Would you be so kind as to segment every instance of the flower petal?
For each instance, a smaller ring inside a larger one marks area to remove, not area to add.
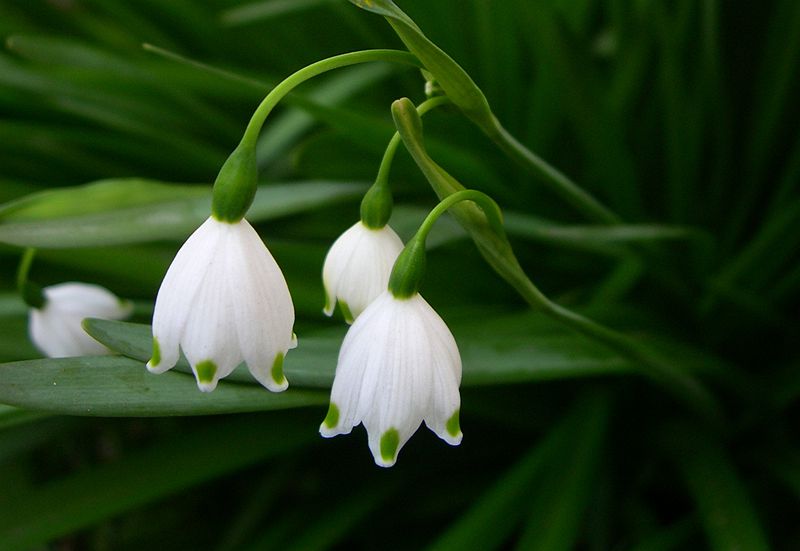
[[[282,371],[283,358],[296,340],[293,333],[294,311],[290,294],[281,270],[257,233],[246,221],[242,220],[234,228],[236,239],[230,242],[228,258],[230,269],[228,283],[230,296],[235,298],[234,318],[239,347],[251,373],[259,382],[271,391],[278,392],[286,389],[289,385]]]
[[[337,409],[336,423],[330,423],[328,416],[319,429],[324,438],[349,433],[355,425],[361,422],[364,408],[361,404],[367,405],[378,382],[378,372],[374,370],[367,370],[372,358],[372,365],[379,365],[379,357],[387,346],[386,340],[390,329],[381,329],[384,324],[391,324],[392,318],[391,313],[387,313],[383,305],[385,297],[381,296],[373,302],[349,329],[340,349],[333,386],[331,392],[331,405]],[[362,389],[366,390],[367,397],[362,396]]]
[[[327,254],[323,268],[323,281],[326,292],[326,303],[324,311],[327,315],[331,315],[337,300],[346,304],[353,318],[357,318],[375,298],[385,291],[393,264],[403,247],[403,243],[393,230],[388,226],[378,229],[369,228],[359,221],[346,231],[336,240]]]
[[[390,342],[385,359],[380,367],[382,372],[380,376],[381,384],[377,386],[372,402],[372,409],[363,419],[369,435],[369,445],[376,463],[381,466],[393,465],[400,450],[419,427],[427,410],[430,400],[432,371],[430,343],[425,333],[425,327],[418,313],[417,295],[407,300],[398,300],[387,293],[391,301],[395,326],[390,333]],[[389,442],[397,445],[387,446],[387,437]]]
[[[218,244],[222,236],[222,223],[209,217],[187,240],[177,253],[162,282],[156,300],[153,318],[153,335],[158,346],[159,358],[154,357],[146,366],[152,373],[161,373],[173,367],[177,362],[180,352],[179,346],[189,314],[196,302],[195,298],[205,278],[209,266],[217,253]]]

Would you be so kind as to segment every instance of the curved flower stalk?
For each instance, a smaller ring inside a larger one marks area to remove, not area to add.
[[[153,319],[153,355],[147,366],[152,373],[161,373],[173,367],[179,358],[179,348],[183,350],[194,372],[199,389],[206,392],[214,390],[219,380],[230,374],[242,360],[246,362],[251,373],[265,387],[274,392],[285,390],[288,386],[282,367],[286,352],[297,344],[293,334],[294,310],[290,294],[281,270],[251,225],[244,218],[234,222],[223,222],[212,215],[193,233],[178,252],[159,289]]]
[[[368,433],[369,447],[377,465],[388,468],[395,463],[398,453],[423,422],[443,440],[452,445],[458,445],[462,438],[459,422],[460,399],[461,361],[456,343],[448,327],[428,303],[417,292],[409,297],[397,297],[390,291],[384,291],[356,320],[347,333],[339,355],[328,414],[320,427],[321,436],[328,437],[350,433],[354,426],[363,423]]]
[[[337,301],[347,323],[352,323],[387,286],[392,267],[403,246],[402,241],[388,225],[378,228],[372,228],[359,221],[347,230],[334,242],[325,259],[323,269],[323,280],[326,296],[325,306],[323,311],[328,317],[333,314]]]
[[[90,317],[115,320],[127,318],[132,313],[132,303],[119,298],[102,286],[76,282],[68,282],[47,287],[41,290],[42,302],[29,310],[29,335],[35,346],[48,357],[67,357],[111,354],[113,352],[95,340],[84,331],[81,324],[83,319]]]
[[[351,324],[370,303],[386,289],[392,267],[403,246],[402,241],[388,224],[392,211],[393,201],[389,184],[389,174],[394,157],[401,140],[399,133],[395,133],[389,142],[383,156],[375,182],[363,197],[360,210],[360,220],[343,233],[333,244],[326,257],[323,267],[323,281],[326,297],[323,313],[331,317],[338,302],[346,323]],[[437,96],[423,102],[415,108],[420,117],[435,108],[450,103],[447,97]]]

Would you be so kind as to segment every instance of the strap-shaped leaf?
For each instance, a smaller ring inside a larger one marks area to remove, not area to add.
[[[210,215],[211,187],[178,185],[138,179],[115,179],[75,187],[37,193],[0,207],[0,242],[19,246],[49,248],[66,248],[139,243],[165,239],[183,239]],[[313,181],[259,186],[254,202],[248,214],[248,220],[255,222],[295,213],[358,196],[367,187],[362,184]]]
[[[459,342],[463,365],[463,386],[475,386],[590,376],[629,374],[634,371],[629,364],[603,347],[598,346],[582,336],[562,331],[546,330],[532,342],[530,335],[522,335],[498,330],[478,338],[466,338]],[[298,347],[287,354],[283,368],[292,387],[330,388],[343,335],[341,331],[328,332],[309,337],[300,336]],[[141,365],[150,358],[152,347],[151,330],[149,326],[118,321],[91,319],[84,321],[84,327],[96,339],[111,348],[139,361]],[[232,381],[255,383],[245,367],[241,365],[227,378]],[[453,325],[454,334],[472,335],[474,328]],[[176,367],[179,371],[190,372],[185,359],[181,359]]]
[[[282,393],[272,393],[259,386],[224,382],[212,393],[199,392],[193,377],[177,372],[170,372],[159,375],[149,374],[142,362],[124,357],[87,357],[34,360],[0,364],[0,403],[35,410],[72,415],[95,416],[152,416],[197,415],[273,410],[325,404],[328,398],[327,393],[292,389]]]

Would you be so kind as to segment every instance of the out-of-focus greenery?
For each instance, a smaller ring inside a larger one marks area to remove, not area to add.
[[[286,370],[294,389],[277,396],[239,382],[223,382],[215,393],[201,396],[187,374],[146,375],[147,327],[96,322],[89,328],[128,357],[42,361],[27,340],[26,309],[14,290],[14,274],[23,246],[39,247],[31,277],[43,285],[72,280],[98,283],[137,303],[136,322],[147,324],[160,280],[182,240],[207,213],[210,185],[264,93],[289,73],[324,57],[356,49],[404,47],[385,21],[342,0],[193,1],[187,0],[0,0],[0,207],[0,396],[11,405],[0,405],[0,549],[309,549],[757,550],[800,548],[800,418],[800,102],[800,2],[657,0],[404,0],[399,4],[436,44],[458,61],[484,91],[497,117],[514,136],[617,213],[623,223],[604,227],[585,219],[505,155],[455,108],[441,108],[425,116],[426,139],[433,158],[465,185],[491,194],[504,210],[508,232],[526,273],[555,301],[645,343],[708,389],[720,406],[718,417],[701,417],[614,351],[526,308],[522,300],[489,269],[459,226],[444,219],[432,234],[423,294],[453,329],[464,359],[461,447],[451,449],[422,427],[389,471],[374,467],[363,430],[325,442],[317,435],[344,325],[322,316],[321,264],[328,245],[358,217],[359,196],[373,178],[394,126],[388,106],[397,98],[425,99],[420,72],[378,63],[341,70],[302,86],[268,119],[258,148],[262,183],[251,217],[285,273],[295,301],[300,348],[287,356]],[[397,209],[392,223],[406,239],[437,199],[409,157],[401,150],[391,175]]]

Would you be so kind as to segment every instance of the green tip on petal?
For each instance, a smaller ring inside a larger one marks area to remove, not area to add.
[[[201,383],[209,383],[213,382],[215,376],[217,371],[217,366],[213,361],[209,360],[205,360],[200,362],[196,366],[197,379]]]
[[[388,430],[381,436],[380,443],[380,453],[383,460],[389,462],[393,462],[395,459],[399,444],[399,432],[393,428]]]
[[[338,423],[340,414],[338,406],[332,402],[331,402],[326,416],[323,422],[323,424],[326,428],[331,429],[335,428]]]
[[[284,354],[279,352],[276,356],[272,366],[271,373],[272,378],[275,383],[280,385],[284,383],[286,379],[283,372],[283,366]]]
[[[156,367],[160,364],[161,360],[160,346],[157,338],[154,337],[152,345],[152,356],[149,362],[148,362],[152,367]]]
[[[446,430],[451,436],[456,437],[461,433],[459,417],[460,410],[458,408],[453,414],[447,421],[445,426]]]
[[[349,307],[345,301],[339,300],[338,303],[341,312],[344,319],[348,324],[352,324],[354,320],[354,317]]]

